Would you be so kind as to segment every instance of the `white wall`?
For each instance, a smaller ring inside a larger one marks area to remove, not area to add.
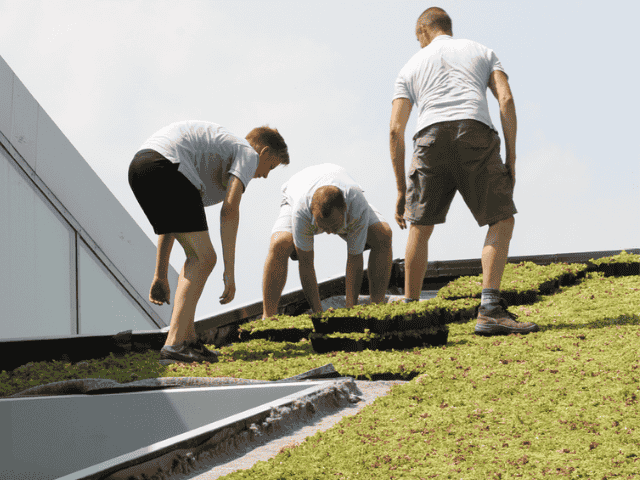
[[[128,329],[152,330],[169,325],[171,310],[148,303],[148,293],[155,266],[156,247],[104,184],[0,56],[0,339],[75,334],[109,334]],[[127,175],[128,159],[114,159],[114,168],[121,168],[121,175]],[[178,273],[170,265],[169,280],[173,292],[177,285]]]

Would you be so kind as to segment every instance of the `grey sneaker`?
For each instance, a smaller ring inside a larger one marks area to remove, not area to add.
[[[212,362],[211,358],[204,355],[200,352],[194,349],[188,344],[183,344],[178,346],[164,346],[161,350],[159,363],[164,366],[176,363],[187,363],[198,362],[196,363]]]
[[[478,314],[477,323],[475,327],[475,334],[488,336],[493,335],[517,333],[524,334],[539,331],[539,327],[534,323],[530,322],[518,322],[514,320],[518,317],[506,310],[508,306],[505,300],[501,299],[499,304],[489,309],[480,305]]]

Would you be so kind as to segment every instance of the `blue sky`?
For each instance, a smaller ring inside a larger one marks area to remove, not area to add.
[[[253,180],[243,197],[236,253],[236,299],[224,308],[217,301],[223,290],[218,205],[206,209],[212,241],[220,260],[207,283],[195,317],[200,318],[262,299],[262,273],[272,226],[278,215],[281,186],[290,176],[308,166],[326,162],[342,164],[362,186],[369,201],[379,209],[393,229],[393,258],[404,258],[408,230],[401,231],[393,219],[396,189],[389,153],[388,134],[394,81],[400,69],[419,48],[414,31],[417,18],[429,6],[443,7],[452,18],[454,37],[475,40],[494,50],[508,74],[515,101],[518,123],[515,201],[518,211],[509,255],[531,255],[640,247],[640,171],[636,142],[639,110],[636,24],[640,8],[635,2],[610,1],[598,8],[587,8],[584,2],[505,2],[330,1],[45,1],[0,0],[0,54],[148,236],[155,244],[158,240],[126,182],[128,165],[140,145],[153,133],[171,122],[188,119],[214,121],[243,137],[254,127],[265,124],[279,129],[289,146],[291,165],[274,170],[267,180]],[[459,194],[453,202],[445,224],[436,226],[429,247],[430,261],[479,258],[487,227],[479,228]],[[340,238],[321,235],[314,240],[318,281],[344,274],[347,246]],[[301,288],[296,265],[291,262],[285,292]],[[408,165],[417,114],[413,109],[406,135]],[[186,256],[176,243],[170,263],[179,272]],[[502,136],[497,101],[488,93],[492,120]]]

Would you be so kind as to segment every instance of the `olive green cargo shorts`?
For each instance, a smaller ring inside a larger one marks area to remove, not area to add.
[[[485,124],[475,120],[459,120],[433,124],[420,131],[414,138],[414,152],[408,178],[404,219],[416,225],[432,225],[444,223],[456,191],[460,191],[462,197],[480,226],[491,225],[501,220],[509,218],[517,212],[513,199],[513,183],[509,170],[500,158],[500,138],[498,133]]]

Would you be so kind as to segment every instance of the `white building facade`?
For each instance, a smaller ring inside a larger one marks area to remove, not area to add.
[[[155,267],[156,247],[24,86],[4,60],[0,56],[0,340],[58,336],[115,334],[124,330],[145,331],[162,329],[170,323],[171,309],[161,308],[148,301],[148,293]],[[168,278],[174,290],[177,284],[178,273],[170,265]],[[127,175],[128,161],[123,160],[123,175]]]

